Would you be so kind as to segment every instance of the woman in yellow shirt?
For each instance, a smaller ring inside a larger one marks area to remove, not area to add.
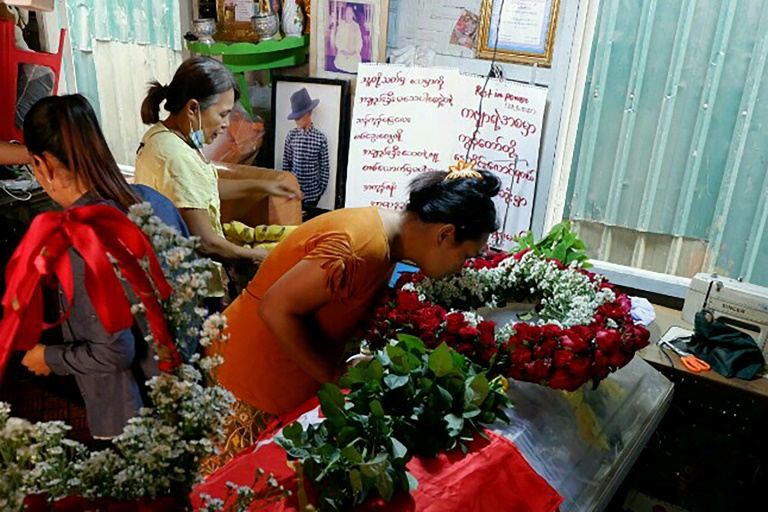
[[[221,179],[215,165],[206,159],[202,151],[204,144],[211,142],[228,128],[229,115],[240,95],[239,87],[230,71],[218,61],[207,57],[192,57],[182,63],[167,86],[152,81],[140,112],[144,123],[152,125],[143,137],[137,153],[135,181],[153,188],[170,198],[179,210],[192,235],[200,237],[202,254],[218,261],[249,260],[257,264],[261,263],[268,253],[264,250],[244,248],[231,243],[225,239],[220,218],[220,201],[244,198],[263,193],[301,199],[300,191],[279,181],[252,179]],[[209,294],[214,297],[223,295],[223,286],[219,277],[209,283]],[[160,106],[164,103],[164,109],[170,113],[164,120],[160,121]]]

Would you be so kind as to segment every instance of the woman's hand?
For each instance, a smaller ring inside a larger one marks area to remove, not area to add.
[[[251,250],[251,258],[253,263],[258,266],[261,265],[268,255],[270,253],[266,249],[260,248],[255,248]]]
[[[51,370],[46,363],[44,355],[45,351],[45,345],[37,344],[27,352],[22,361],[23,365],[36,375],[42,376],[46,376],[50,374]]]
[[[292,181],[286,180],[271,180],[266,186],[266,192],[271,195],[281,197],[286,197],[293,200],[303,200],[304,196],[297,184]]]

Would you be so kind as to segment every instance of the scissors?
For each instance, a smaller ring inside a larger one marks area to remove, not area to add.
[[[665,347],[669,348],[679,356],[683,364],[689,371],[697,373],[709,371],[711,368],[709,364],[695,356],[676,347],[667,341],[660,341],[659,344],[662,349]]]

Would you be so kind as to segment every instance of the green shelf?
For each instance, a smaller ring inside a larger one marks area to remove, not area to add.
[[[207,44],[191,41],[187,43],[187,48],[190,52],[214,57],[220,57],[224,65],[233,72],[241,88],[241,104],[252,116],[253,110],[248,98],[245,72],[268,70],[271,82],[271,70],[274,69],[301,65],[306,62],[309,46],[309,35],[304,35],[300,37],[294,36],[285,37],[280,40],[263,41],[258,43],[240,42],[229,43],[225,42],[217,42],[213,44]]]

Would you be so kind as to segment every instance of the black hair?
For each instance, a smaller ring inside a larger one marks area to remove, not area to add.
[[[185,60],[176,71],[172,80],[167,86],[163,85],[156,81],[150,82],[147,94],[141,106],[141,119],[146,124],[151,124],[159,122],[159,115],[160,105],[165,101],[164,109],[174,114],[180,112],[191,99],[197,100],[200,104],[201,110],[205,110],[218,101],[218,95],[234,89],[235,101],[239,99],[241,91],[232,73],[220,62],[212,58],[204,56],[195,56]]]
[[[42,158],[46,152],[58,159],[90,192],[100,199],[113,201],[125,209],[140,201],[139,197],[126,181],[120,171],[117,163],[109,148],[99,125],[95,112],[86,98],[79,94],[52,96],[41,99],[30,108],[24,119],[23,128],[24,142],[31,154]]]
[[[495,232],[499,227],[493,198],[499,193],[501,183],[498,177],[487,171],[479,171],[482,178],[445,179],[449,173],[436,171],[422,174],[412,180],[409,186],[410,193],[406,210],[415,213],[423,222],[452,224],[456,230],[455,241],[460,242],[468,240],[478,240],[481,236]]]

